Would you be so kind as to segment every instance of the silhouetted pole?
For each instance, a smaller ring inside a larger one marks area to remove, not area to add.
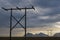
[[[50,34],[52,37],[52,30],[50,30]]]
[[[51,36],[52,36],[52,30],[46,30],[48,31],[48,35]]]
[[[12,29],[11,31],[12,25],[12,9],[11,7],[11,11],[10,20],[10,40],[11,40],[11,37],[12,33],[11,35]]]
[[[21,21],[21,20],[24,16],[20,19],[20,21],[19,21],[12,15],[12,11],[15,10],[21,10],[16,8],[11,8],[7,9],[3,7],[1,8],[4,9],[6,11],[10,10],[11,11],[10,16],[10,40],[13,40],[11,39],[12,37],[12,29],[15,28],[15,27],[18,23],[21,25],[19,22]],[[17,22],[13,27],[12,25],[12,16]],[[24,28],[23,25],[22,28]]]
[[[26,7],[25,10],[25,40],[26,40],[26,20],[27,22],[26,17]]]
[[[23,9],[25,9],[25,40],[26,40],[26,33],[27,29],[26,31],[27,25],[27,19],[26,21],[27,17],[27,12],[26,14],[27,10],[28,9],[34,9],[35,11],[35,9],[32,5],[32,8],[27,8],[28,7],[22,8],[21,7],[21,11]],[[19,7],[18,9],[20,9]]]
[[[12,29],[11,30],[12,26],[12,10],[14,9],[10,8],[12,9],[6,9],[2,7],[2,9],[4,9],[6,11],[11,10],[10,19],[10,40],[11,40],[11,37],[12,33],[11,35]]]

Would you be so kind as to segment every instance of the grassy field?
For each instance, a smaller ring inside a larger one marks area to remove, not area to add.
[[[60,40],[60,38],[58,37],[27,37],[27,40]],[[12,40],[24,40],[24,37],[12,37]],[[9,37],[0,37],[0,40],[9,40]]]

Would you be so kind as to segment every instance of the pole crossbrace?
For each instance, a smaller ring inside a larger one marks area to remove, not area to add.
[[[11,8],[7,9],[3,7],[1,8],[4,9],[6,11],[10,10],[11,11],[10,20],[10,40],[13,40],[11,39],[12,37],[11,33],[12,35],[12,31],[16,26],[18,23],[25,31],[25,40],[26,40],[26,32],[27,22],[26,24],[27,20],[26,21],[27,17],[26,18],[27,14],[26,16],[27,9],[34,9],[35,11],[35,9],[32,5],[32,8],[26,8],[28,7],[22,8],[17,7],[15,8]],[[21,20],[17,20],[12,14],[12,11],[15,10],[21,10],[24,9],[25,10],[25,14],[19,19]],[[25,27],[19,22],[24,18],[25,18]],[[12,19],[13,17],[15,21],[16,20],[17,23],[13,26],[12,25]]]
[[[12,16],[17,22],[12,28],[12,29],[15,28],[18,23],[20,24],[23,29],[25,29],[24,26],[19,22],[22,20],[25,15],[24,14],[22,18],[21,16],[21,19],[19,21],[13,16]]]

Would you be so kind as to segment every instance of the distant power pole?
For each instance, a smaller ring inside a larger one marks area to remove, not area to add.
[[[48,31],[48,35],[51,36],[52,36],[52,30],[46,30]]]
[[[18,23],[25,31],[25,40],[26,40],[26,32],[27,22],[26,24],[27,20],[26,21],[27,17],[26,18],[27,14],[26,16],[27,10],[28,9],[36,9],[32,6],[31,8],[26,8],[28,7],[22,8],[17,7],[15,8],[11,8],[7,9],[3,7],[1,8],[4,9],[6,11],[10,10],[11,11],[10,18],[10,40],[11,40],[12,36],[11,33],[12,35],[12,31],[16,26]],[[21,20],[17,20],[12,14],[12,11],[15,10],[21,10],[24,9],[25,10],[25,14],[19,19]],[[25,27],[19,22],[24,18],[25,18]],[[17,23],[13,26],[12,25],[12,18],[14,18],[15,19]]]

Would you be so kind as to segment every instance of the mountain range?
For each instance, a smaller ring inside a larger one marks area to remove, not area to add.
[[[43,33],[36,34],[28,33],[27,32],[26,37],[47,37],[49,36]]]
[[[27,32],[26,37],[50,37],[46,34],[42,33],[36,34],[28,33]],[[60,33],[57,33],[52,36],[53,37],[60,37]]]

